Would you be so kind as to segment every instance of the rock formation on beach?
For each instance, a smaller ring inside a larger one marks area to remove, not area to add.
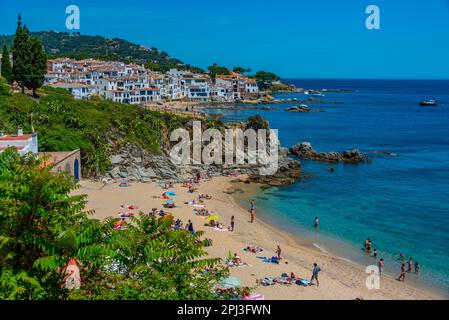
[[[289,149],[290,153],[295,155],[305,160],[314,160],[326,162],[334,162],[332,163],[341,162],[352,163],[369,162],[372,160],[358,149],[350,150],[346,150],[341,153],[333,151],[329,152],[319,152],[313,149],[311,143],[307,142],[303,142],[294,145]]]
[[[291,184],[298,180],[302,172],[299,168],[301,164],[298,160],[290,158],[288,148],[279,147],[278,152],[277,170],[274,174],[268,175],[263,175],[260,170],[261,164],[225,164],[225,160],[222,164],[194,164],[176,165],[172,163],[169,154],[171,146],[169,142],[164,143],[163,151],[159,154],[152,153],[138,145],[130,142],[118,143],[111,142],[112,149],[109,157],[110,163],[110,168],[103,178],[116,180],[123,179],[134,181],[147,182],[163,180],[178,181],[184,181],[185,177],[194,175],[199,171],[207,171],[211,176],[228,175],[237,173],[248,175],[248,180],[252,182],[257,182],[272,186]],[[224,125],[218,128],[223,131],[230,128],[253,129],[269,129],[269,125],[267,121],[262,118],[250,117],[248,122],[231,125]],[[193,128],[191,121],[184,124],[183,128],[191,132]],[[244,152],[249,152],[246,148]]]

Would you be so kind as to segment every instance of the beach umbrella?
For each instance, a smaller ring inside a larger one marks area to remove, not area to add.
[[[205,220],[210,220],[208,221],[213,220],[215,220],[213,221],[219,220],[219,216],[210,216]]]
[[[229,276],[221,281],[220,284],[222,286],[225,288],[229,289],[230,288],[234,288],[240,286],[241,282],[240,279],[239,279],[235,277]]]
[[[166,202],[164,203],[169,204],[175,204],[175,202],[171,199],[169,199],[164,201]]]

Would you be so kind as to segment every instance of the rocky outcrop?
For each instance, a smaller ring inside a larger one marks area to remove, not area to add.
[[[305,160],[314,160],[326,162],[334,162],[332,163],[341,162],[353,163],[368,162],[372,161],[358,149],[350,150],[346,150],[341,153],[332,151],[333,152],[318,152],[314,150],[309,142],[303,142],[294,145],[289,149],[290,153],[295,155]]]
[[[209,165],[204,164],[200,165],[189,165],[177,166],[173,164],[168,156],[164,155],[155,155],[151,154],[135,144],[126,143],[110,156],[111,167],[105,177],[116,180],[124,179],[132,181],[148,182],[161,180],[182,181],[183,177],[195,174],[198,170],[207,171],[213,176],[228,175],[236,171],[249,176],[249,181],[254,182],[263,183],[272,186],[291,184],[298,180],[302,171],[299,170],[300,162],[289,157],[287,148],[279,148],[278,171],[273,175],[264,175],[260,174],[260,166],[247,164],[241,165],[236,164],[230,165],[219,165],[215,164]]]
[[[127,179],[133,181],[137,181],[148,182],[156,180],[180,180],[180,171],[170,160],[166,155],[154,155],[136,145],[127,142],[110,156],[111,167],[106,176],[113,179]]]

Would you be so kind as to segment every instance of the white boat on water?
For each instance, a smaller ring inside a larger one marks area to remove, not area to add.
[[[324,94],[322,92],[318,91],[311,90],[307,90],[303,92],[305,93],[303,94],[317,97],[324,97]]]

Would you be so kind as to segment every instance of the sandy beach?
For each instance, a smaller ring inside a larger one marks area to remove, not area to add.
[[[237,253],[248,266],[231,268],[231,275],[240,279],[243,286],[253,287],[253,292],[264,295],[266,300],[279,299],[353,299],[357,298],[370,299],[445,299],[436,293],[416,287],[406,282],[402,283],[387,275],[382,275],[379,290],[368,290],[365,284],[366,278],[365,267],[339,258],[328,253],[324,253],[292,236],[261,221],[256,217],[255,222],[251,225],[248,208],[242,208],[228,191],[241,186],[232,181],[236,178],[222,177],[215,177],[197,185],[197,191],[193,194],[188,192],[188,189],[178,184],[169,190],[177,193],[173,198],[176,202],[176,208],[166,210],[185,223],[190,219],[195,229],[205,231],[205,237],[212,239],[213,245],[207,249],[210,256],[226,259],[229,250],[233,253]],[[147,213],[153,208],[162,209],[163,200],[161,196],[164,191],[157,183],[131,183],[129,187],[122,188],[116,183],[105,183],[85,180],[80,182],[80,188],[73,193],[78,194],[88,194],[88,203],[86,209],[95,211],[94,217],[100,219],[112,216],[117,217],[122,205],[137,205],[140,211]],[[276,277],[284,273],[290,274],[292,272],[297,276],[310,279],[314,261],[321,267],[320,278],[320,286],[309,286],[287,285],[257,286],[256,280],[266,276]],[[206,218],[195,215],[192,206],[184,203],[191,201],[201,193],[210,195],[213,199],[205,200],[205,205],[212,215],[218,215],[222,223],[228,226],[232,215],[235,217],[235,232],[216,231],[213,227],[204,226]],[[282,248],[282,262],[278,264],[266,263],[257,258],[257,256],[273,257],[277,244]],[[264,248],[263,252],[256,254],[242,250],[249,245],[256,245]]]

